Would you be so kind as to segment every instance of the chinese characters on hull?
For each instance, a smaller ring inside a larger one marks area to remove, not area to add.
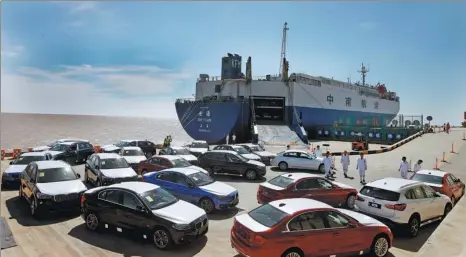
[[[212,120],[211,119],[211,115],[210,111],[208,107],[200,107],[201,110],[200,110],[198,114],[197,121],[199,125],[199,131],[202,132],[211,132],[209,126]]]
[[[347,107],[351,107],[351,98],[350,97],[346,97],[345,101],[346,99],[346,105]]]
[[[362,98],[361,103],[362,108],[366,108],[367,106],[367,102],[364,98],[363,100]]]
[[[331,94],[327,96],[327,101],[329,104],[330,105],[333,103],[334,99],[334,98]]]
[[[377,109],[379,108],[379,103],[377,100],[374,104],[374,108]]]

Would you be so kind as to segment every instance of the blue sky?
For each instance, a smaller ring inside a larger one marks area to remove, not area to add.
[[[252,56],[254,76],[278,73],[281,43],[281,28],[286,20],[290,25],[287,54],[291,72],[304,72],[312,75],[332,77],[346,81],[347,76],[359,81],[358,69],[362,61],[370,65],[369,83],[383,82],[401,97],[401,113],[432,115],[435,122],[461,122],[466,108],[466,3],[440,2],[321,2],[74,2],[2,2],[1,30],[2,34],[2,112],[24,112],[176,117],[173,102],[177,97],[189,97],[194,93],[196,76],[200,73],[220,75],[220,58],[228,52],[238,53],[245,57]]]

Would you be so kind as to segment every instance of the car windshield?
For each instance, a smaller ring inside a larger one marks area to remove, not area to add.
[[[161,188],[156,188],[156,189],[144,192],[145,193],[140,194],[140,196],[148,207],[152,210],[154,210],[166,207],[175,203],[179,200],[178,199],[170,193],[165,190]]]
[[[187,176],[198,186],[203,186],[214,183],[215,182],[213,178],[212,178],[207,174],[202,172],[198,172]]]
[[[423,182],[426,183],[439,184],[443,184],[443,177],[431,175],[423,174],[416,174],[410,179],[417,181]]]
[[[39,161],[46,160],[45,156],[21,156],[13,162],[13,165],[27,165],[32,162],[35,161]]]
[[[70,145],[66,144],[60,144],[58,143],[54,145],[49,149],[52,151],[67,151],[69,149]]]
[[[78,179],[78,178],[76,174],[72,169],[71,167],[59,167],[61,168],[57,168],[43,169],[38,171],[37,183],[45,183],[56,182],[74,180]]]
[[[181,148],[183,149],[173,149],[173,153],[176,155],[190,155],[190,153],[187,149]]]
[[[391,191],[379,188],[372,187],[368,186],[365,186],[360,190],[360,194],[382,200],[389,201],[398,201],[400,196],[400,194],[396,192]]]
[[[268,182],[268,183],[282,188],[286,188],[294,182],[294,180],[290,178],[281,175],[274,178],[269,181]]]
[[[130,142],[128,141],[119,141],[119,142],[115,144],[115,146],[120,147],[128,146]]]
[[[265,150],[260,147],[261,146],[256,145],[258,146],[251,146],[250,149],[255,152],[259,151],[263,151]]]
[[[208,148],[208,144],[206,143],[194,142],[191,144],[191,148]]]
[[[125,159],[121,158],[113,158],[111,159],[105,159],[101,160],[101,169],[113,169],[128,168],[129,166]]]
[[[144,154],[142,150],[138,149],[133,149],[129,150],[123,150],[122,155],[125,156],[144,156]]]
[[[192,165],[189,162],[183,158],[180,158],[172,160],[171,161],[173,165],[173,167],[177,168],[184,167],[188,167]]]
[[[233,150],[240,154],[249,154],[249,152],[243,147],[233,147]]]
[[[234,154],[236,155],[232,155],[237,158],[243,162],[248,162],[248,159],[244,157],[239,154]]]
[[[249,216],[257,222],[267,227],[272,227],[276,225],[282,221],[284,219],[289,216],[289,214],[269,204],[265,204],[249,212]]]
[[[52,147],[56,144],[60,142],[58,141],[54,141],[46,145],[49,147]]]

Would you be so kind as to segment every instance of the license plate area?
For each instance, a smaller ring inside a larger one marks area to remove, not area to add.
[[[381,209],[381,204],[376,203],[372,202],[370,202],[369,201],[368,206],[374,208]]]

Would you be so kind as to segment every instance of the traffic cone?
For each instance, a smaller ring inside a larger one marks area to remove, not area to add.
[[[436,158],[434,170],[439,170],[438,159],[439,158]]]
[[[451,153],[455,153],[454,148],[454,143],[452,143]]]
[[[445,152],[443,152],[442,158],[441,162],[446,162],[445,156]]]

